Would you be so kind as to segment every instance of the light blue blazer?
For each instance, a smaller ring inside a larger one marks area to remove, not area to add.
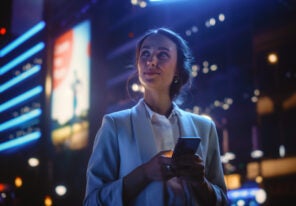
[[[140,100],[138,104],[130,109],[125,110],[105,115],[103,119],[101,127],[98,132],[95,139],[91,156],[88,164],[86,192],[84,202],[84,206],[95,206],[99,205],[122,206],[123,204],[122,197],[123,177],[140,165],[150,160],[157,152],[156,143],[154,142],[153,133],[150,122],[147,116],[143,100]],[[205,174],[208,181],[211,182],[213,190],[215,191],[217,205],[226,205],[227,199],[222,166],[220,160],[219,144],[216,129],[214,123],[208,119],[182,110],[176,106],[175,108],[178,113],[179,123],[181,136],[200,136],[201,142],[196,154],[201,156],[205,164]],[[164,206],[162,182],[152,182],[140,193],[131,205],[140,206]],[[199,205],[197,200],[193,195],[189,194],[190,201],[187,205]]]

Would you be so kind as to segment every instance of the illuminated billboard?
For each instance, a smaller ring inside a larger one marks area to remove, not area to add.
[[[84,21],[64,33],[54,41],[53,55],[52,90],[51,113],[51,138],[53,143],[56,147],[76,150],[84,148],[87,145],[89,132],[89,126],[88,117],[90,105],[90,21]]]

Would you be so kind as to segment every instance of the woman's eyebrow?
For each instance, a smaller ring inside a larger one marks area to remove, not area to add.
[[[145,45],[140,48],[142,49],[150,49],[152,47]]]
[[[169,51],[171,50],[166,47],[158,47],[158,50],[162,50]],[[140,48],[142,49],[150,49],[151,47],[152,46],[145,45]]]
[[[162,50],[170,51],[171,50],[165,47],[160,47],[157,49]]]

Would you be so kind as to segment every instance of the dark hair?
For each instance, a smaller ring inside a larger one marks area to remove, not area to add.
[[[179,94],[182,87],[186,84],[191,84],[191,68],[193,59],[191,51],[187,43],[180,35],[169,29],[165,28],[157,28],[159,29],[150,30],[143,36],[137,44],[136,49],[136,64],[137,64],[141,47],[145,39],[151,35],[160,34],[168,38],[176,44],[177,52],[177,69],[179,76],[178,75],[178,80],[175,82],[173,81],[170,88],[170,95],[171,99],[174,99]]]

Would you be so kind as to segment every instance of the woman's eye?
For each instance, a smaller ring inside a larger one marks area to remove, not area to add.
[[[158,58],[161,59],[165,59],[169,58],[169,55],[165,52],[161,52],[158,54]]]
[[[150,54],[149,51],[142,51],[140,56],[145,58],[146,56],[146,58],[149,57]]]

